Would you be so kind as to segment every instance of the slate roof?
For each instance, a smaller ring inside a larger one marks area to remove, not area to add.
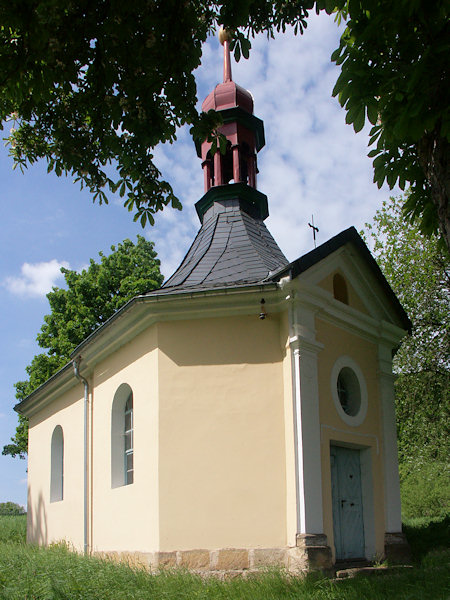
[[[256,217],[243,208],[239,198],[227,198],[213,204],[203,215],[203,223],[193,243],[181,264],[175,272],[156,293],[169,293],[178,289],[222,287],[256,283],[264,281],[274,272],[289,264],[288,261],[278,246],[261,218]]]

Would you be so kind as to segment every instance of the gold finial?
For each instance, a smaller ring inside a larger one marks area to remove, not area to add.
[[[222,26],[221,26],[218,34],[219,40],[222,46],[226,41],[230,42],[232,38],[232,34],[230,30],[226,29]]]

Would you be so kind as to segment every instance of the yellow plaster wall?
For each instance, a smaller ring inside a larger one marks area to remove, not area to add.
[[[336,273],[339,273],[344,279],[346,283],[348,295],[348,305],[365,314],[370,314],[357,293],[346,277],[340,269],[337,270],[327,275],[323,280],[318,283],[318,286],[327,291],[333,296],[333,278]]]
[[[28,541],[44,545],[57,541],[66,540],[79,550],[83,548],[83,439],[83,427],[83,388],[81,383],[43,409],[40,413],[30,418],[29,425],[28,494],[28,516],[27,531]],[[62,427],[64,444],[63,474],[64,472],[63,500],[50,503],[51,443],[53,431],[58,424]]]
[[[359,448],[370,448],[372,463],[376,552],[381,555],[384,551],[384,491],[382,458],[381,411],[377,373],[378,358],[377,345],[321,320],[316,319],[316,339],[324,345],[319,355],[319,385],[322,459],[322,479],[324,528],[330,545],[334,552],[334,541],[332,515],[330,452],[330,444],[334,443]],[[354,427],[347,424],[340,418],[333,401],[331,389],[331,372],[335,362],[342,354],[351,357],[359,366],[364,376],[368,394],[368,408],[366,418],[360,426]]]
[[[253,316],[248,316],[162,323],[158,325],[159,352],[160,428],[160,549],[164,551],[179,549],[239,547],[279,547],[286,545],[286,487],[284,405],[283,391],[285,375],[283,371],[284,344],[281,340],[279,319],[273,315],[262,321]]]
[[[92,515],[92,547],[94,551],[136,551],[145,552],[158,550],[159,540],[158,513],[158,399],[157,339],[156,327],[152,326],[97,366],[94,373],[93,416],[93,449],[92,462],[93,484]],[[122,383],[127,383],[133,391],[134,440],[134,484],[111,488],[111,409],[115,393]]]

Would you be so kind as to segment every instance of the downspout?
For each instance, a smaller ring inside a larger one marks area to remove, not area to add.
[[[74,375],[84,386],[84,455],[83,459],[84,467],[84,477],[83,494],[84,498],[83,503],[84,506],[83,511],[84,533],[84,554],[88,554],[88,405],[89,385],[87,381],[79,372],[79,365],[81,361],[81,356],[77,356],[73,361]]]

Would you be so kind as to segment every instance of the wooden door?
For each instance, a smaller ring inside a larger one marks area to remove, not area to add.
[[[334,537],[337,560],[359,559],[364,558],[365,550],[361,481],[360,454],[359,450],[335,446],[331,446],[331,458],[332,498]]]

